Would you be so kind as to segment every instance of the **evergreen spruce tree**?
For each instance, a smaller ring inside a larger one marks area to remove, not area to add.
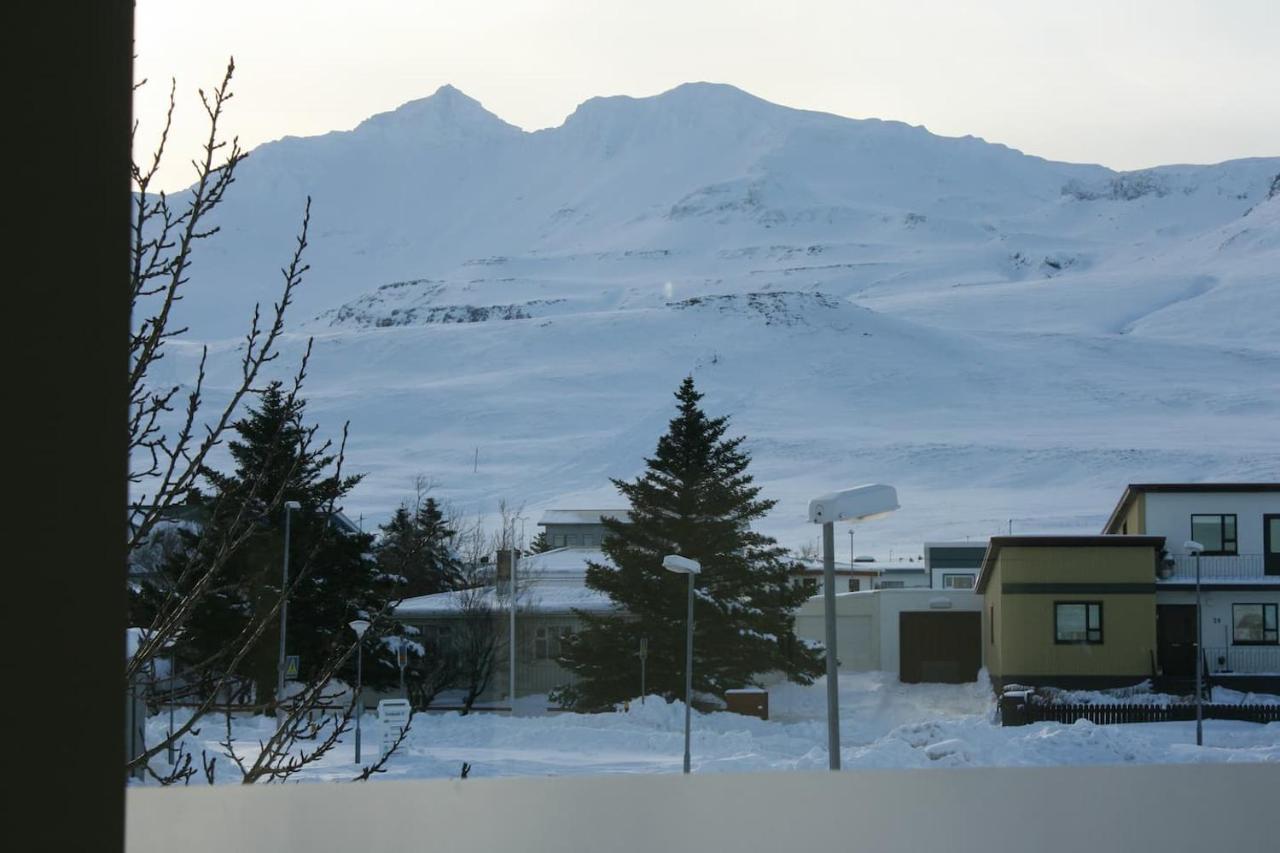
[[[432,594],[459,588],[463,585],[463,566],[450,545],[456,531],[450,527],[439,504],[429,496],[413,510],[406,504],[401,505],[387,524],[380,527],[383,535],[376,548],[377,559],[383,572],[403,579],[400,595],[409,597]]]
[[[285,501],[298,501],[301,509],[291,512],[290,574],[296,585],[288,601],[287,653],[300,655],[300,676],[304,681],[327,661],[335,649],[351,641],[349,621],[379,611],[387,601],[399,597],[397,586],[368,558],[373,536],[341,530],[328,514],[361,478],[332,473],[335,457],[311,443],[314,430],[303,425],[304,400],[287,396],[276,382],[260,392],[258,406],[233,426],[238,438],[228,443],[235,470],[228,475],[206,467],[202,472],[209,490],[192,494],[189,505],[198,508],[209,537],[187,533],[188,545],[162,567],[162,583],[144,586],[135,597],[134,606],[144,615],[169,588],[182,589],[184,568],[190,559],[210,560],[198,551],[203,541],[221,542],[216,529],[243,511],[257,519],[255,530],[218,573],[216,589],[201,597],[176,649],[180,664],[200,665],[203,673],[230,663],[226,654],[245,627],[276,604],[281,592]],[[271,618],[252,650],[232,674],[254,685],[258,703],[275,696],[279,641],[278,618]],[[398,683],[394,657],[382,644],[365,640],[363,682],[374,687]],[[338,676],[354,683],[355,656]]]
[[[643,473],[634,482],[612,481],[631,505],[631,523],[604,519],[608,533],[602,548],[613,566],[589,564],[586,585],[611,597],[620,611],[608,614],[578,613],[585,626],[563,646],[561,662],[578,677],[575,683],[554,693],[562,705],[583,711],[604,710],[637,695],[640,683],[637,653],[641,637],[648,639],[647,690],[671,700],[684,697],[687,577],[662,570],[662,557],[677,553],[696,560],[703,566],[695,581],[694,704],[711,705],[729,689],[759,685],[759,675],[778,670],[794,681],[808,683],[823,670],[819,654],[795,639],[793,611],[808,594],[788,583],[789,567],[775,541],[749,528],[775,504],[761,498],[747,470],[750,458],[741,448],[743,437],[725,439],[728,418],[708,418],[698,405],[702,397],[689,376],[677,391],[678,411]]]
[[[530,544],[529,549],[531,553],[535,554],[542,553],[552,550],[552,546],[547,537],[545,530],[539,532]]]

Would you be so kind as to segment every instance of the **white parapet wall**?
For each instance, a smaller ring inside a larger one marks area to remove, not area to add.
[[[257,851],[556,851],[801,851],[982,851],[986,853],[1112,853],[1273,849],[1276,841],[1274,794],[1280,787],[1280,767],[1272,765],[1201,765],[1032,768],[973,768],[704,775],[651,775],[287,785],[264,787],[129,789],[127,803],[127,850],[131,853],[253,853]]]

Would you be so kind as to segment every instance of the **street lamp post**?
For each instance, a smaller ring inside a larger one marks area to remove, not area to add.
[[[688,775],[691,770],[691,705],[694,627],[694,577],[701,572],[700,562],[678,555],[669,555],[664,557],[662,565],[666,570],[679,574],[686,574],[688,578],[685,677],[685,718],[683,772]]]
[[[892,486],[880,484],[868,484],[822,495],[809,502],[809,522],[822,524],[824,577],[823,582],[826,661],[829,770],[840,770],[840,749],[834,555],[834,521],[860,522],[881,517],[899,508],[896,491]]]
[[[278,725],[284,725],[284,695],[286,671],[287,590],[289,579],[290,531],[291,512],[300,509],[300,503],[296,501],[284,501],[285,514],[282,580],[281,592],[277,690],[276,695]]]
[[[1184,545],[1184,549],[1195,557],[1196,642],[1195,641],[1196,659],[1195,698],[1196,718],[1196,746],[1203,746],[1202,717],[1203,652],[1202,646],[1201,601],[1201,573],[1200,556],[1204,549],[1203,545],[1193,540],[1188,540]]]
[[[356,724],[355,731],[355,763],[359,764],[361,760],[361,718],[363,714],[362,677],[362,639],[365,633],[370,626],[369,622],[361,619],[350,622],[349,626],[357,635],[357,679],[355,699]]]

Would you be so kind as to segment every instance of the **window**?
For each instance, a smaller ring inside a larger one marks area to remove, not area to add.
[[[1277,615],[1278,605],[1273,603],[1260,604],[1232,604],[1233,644],[1246,645],[1277,644],[1280,639],[1278,632]]]
[[[974,576],[966,573],[964,574],[943,574],[942,579],[942,588],[947,589],[972,589],[974,585]]]
[[[1102,602],[1055,602],[1054,622],[1055,644],[1099,644],[1103,643],[1102,620]]]
[[[882,581],[879,585],[879,589],[896,589],[905,587],[905,581]]]
[[[995,643],[995,631],[994,606],[989,606],[989,620],[990,642],[993,646]]]
[[[1200,514],[1191,516],[1191,538],[1205,547],[1205,555],[1233,555],[1237,553],[1236,514]]]
[[[571,629],[566,626],[545,626],[536,628],[534,642],[534,659],[539,660],[554,660],[558,658],[561,652],[560,645],[562,640],[568,637],[571,633]]]
[[[860,579],[856,578],[848,578],[848,592],[855,592],[860,590]]]
[[[421,627],[421,634],[425,647],[438,653],[448,648],[450,644],[452,628],[447,625],[426,625]]]

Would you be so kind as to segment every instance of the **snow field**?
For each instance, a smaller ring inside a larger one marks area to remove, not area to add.
[[[852,673],[841,676],[842,765],[847,768],[1075,765],[1127,763],[1280,762],[1280,725],[1206,720],[1204,748],[1194,746],[1194,723],[1108,725],[1039,723],[1023,727],[1002,728],[994,719],[994,701],[984,685],[900,684],[891,673]],[[603,714],[546,713],[534,716],[445,712],[416,715],[409,739],[378,779],[458,777],[463,762],[471,764],[471,777],[522,776],[616,773],[680,773],[683,747],[683,705],[650,697],[643,705],[633,700],[628,711]],[[815,770],[827,767],[824,681],[809,686],[783,685],[770,688],[770,721],[721,712],[693,715],[692,758],[695,773]],[[323,761],[296,777],[306,781],[344,781],[357,773],[350,734]],[[274,721],[256,717],[235,719],[233,726],[238,748],[251,755],[258,739],[268,736]],[[208,718],[199,737],[188,738],[188,746],[218,754],[225,731],[221,718]],[[374,761],[381,737],[375,713],[363,718],[364,763]],[[226,759],[219,758],[218,782],[239,781]],[[160,736],[168,722],[164,712],[149,721],[150,738]]]

